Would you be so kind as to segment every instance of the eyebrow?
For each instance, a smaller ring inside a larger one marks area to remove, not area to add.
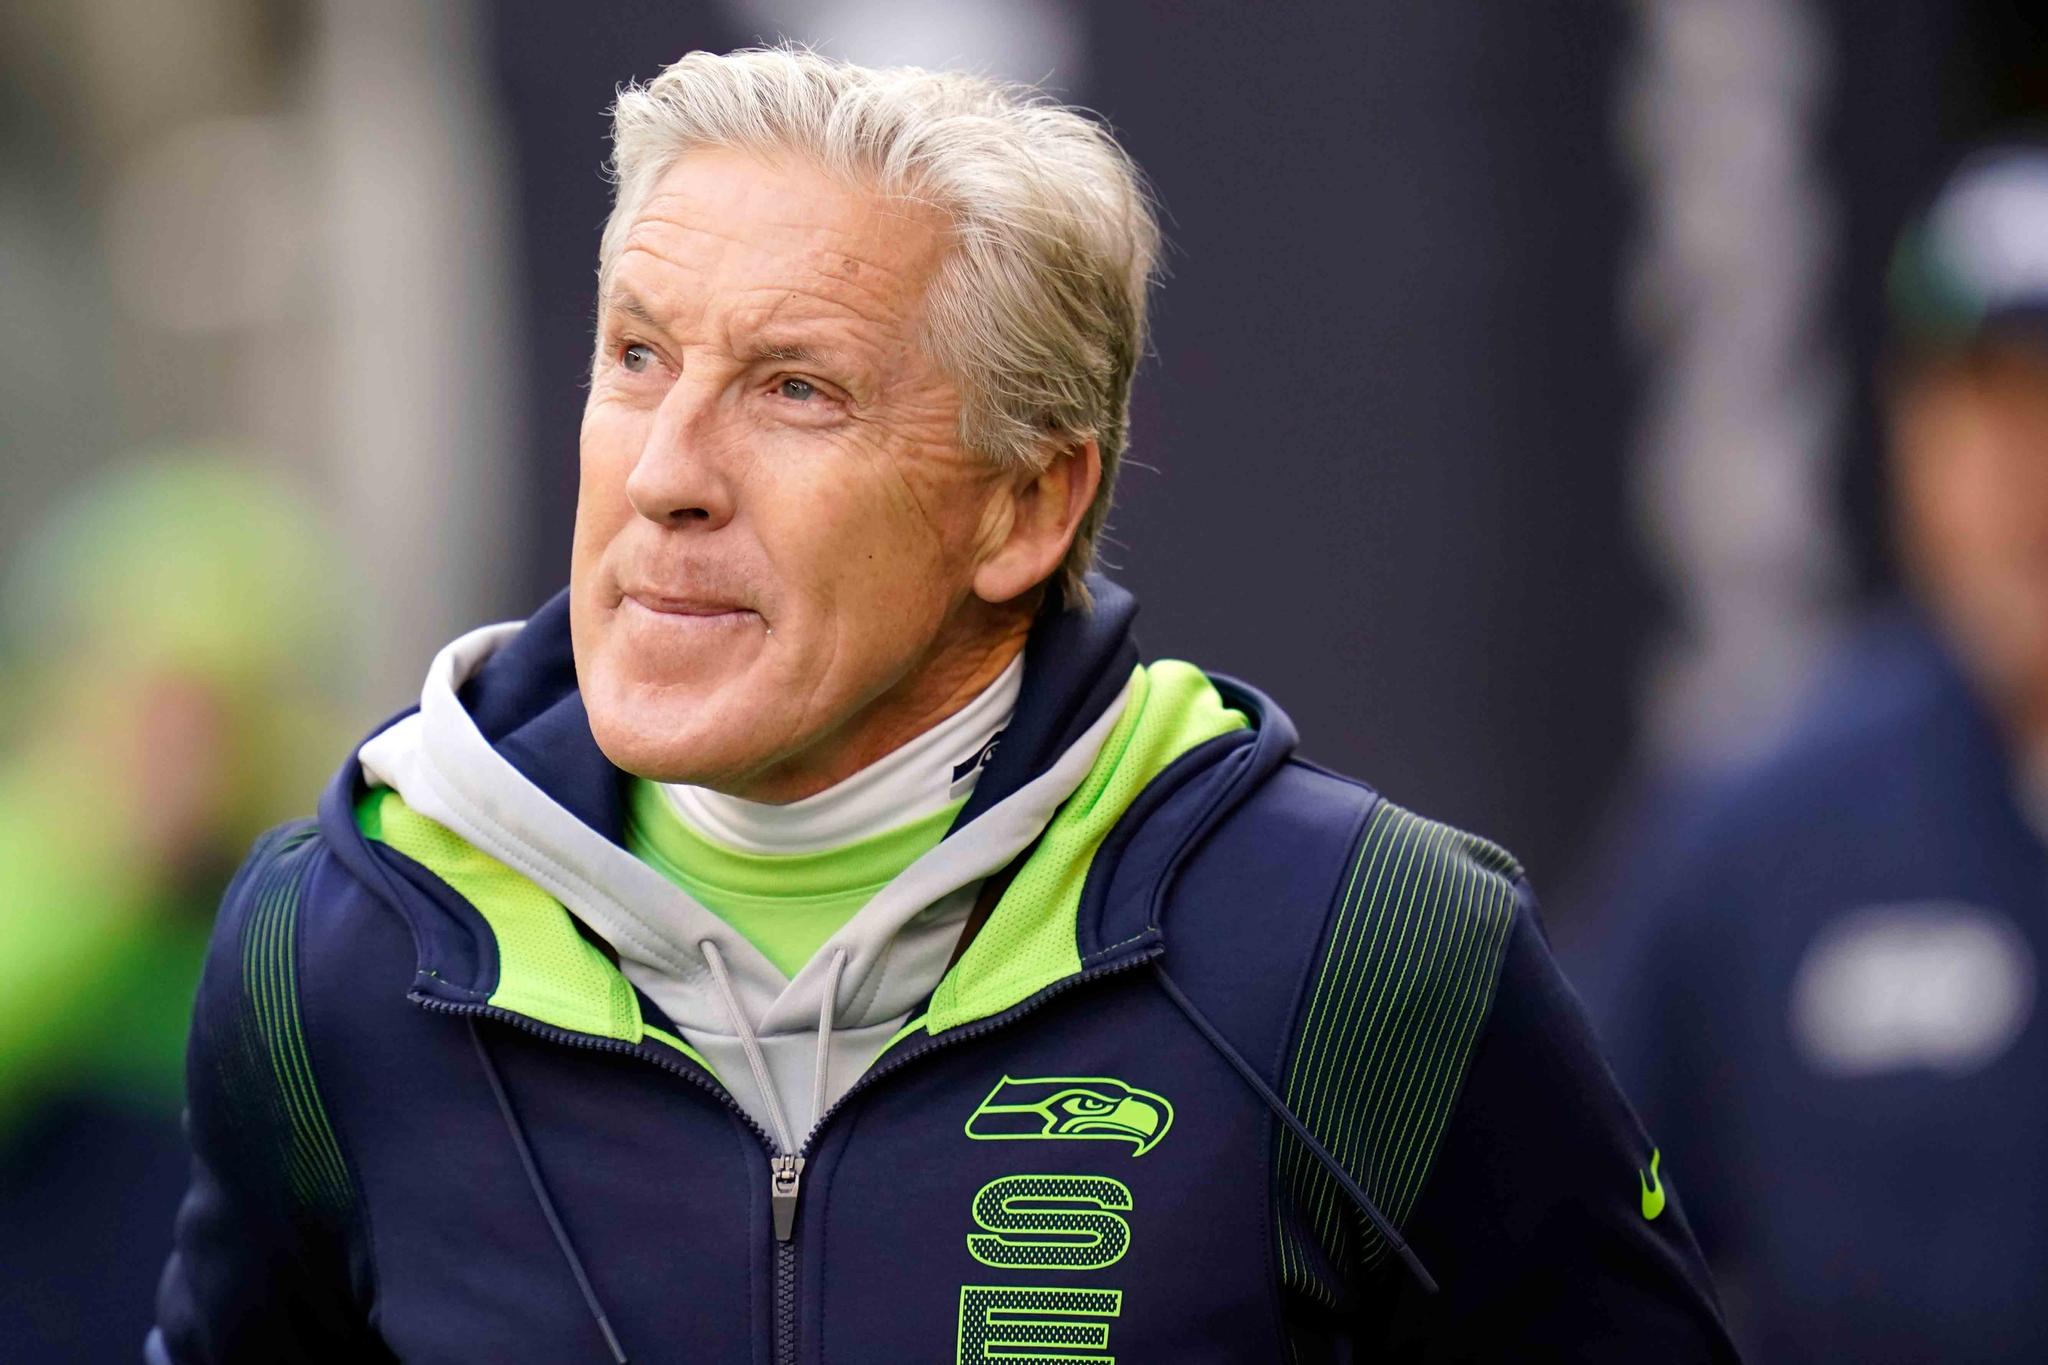
[[[649,306],[629,290],[614,288],[606,301],[608,308],[615,310],[636,321],[650,327],[658,327],[660,323]]]
[[[821,354],[811,347],[798,342],[761,342],[751,347],[748,353],[749,358],[758,361],[817,364],[822,360]]]
[[[753,362],[789,363],[825,366],[850,364],[852,360],[836,350],[823,350],[802,341],[765,338],[746,347],[744,358]],[[651,329],[661,330],[665,325],[649,304],[629,289],[616,287],[609,291],[604,304],[606,310],[618,313]]]

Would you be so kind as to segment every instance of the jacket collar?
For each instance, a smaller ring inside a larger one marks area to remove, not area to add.
[[[622,842],[625,816],[620,772],[597,747],[577,682],[569,625],[569,595],[566,588],[541,608],[462,688],[461,698],[483,735],[514,767],[582,821],[615,842]],[[1132,594],[1099,575],[1091,575],[1092,610],[1069,609],[1055,591],[1049,594],[1029,637],[1022,688],[1012,721],[954,826],[960,828],[1031,780],[1078,739],[1126,685],[1139,654],[1130,629],[1138,607]]]
[[[1072,745],[1124,688],[1140,656],[1131,631],[1138,604],[1131,594],[1097,573],[1087,579],[1095,603],[1090,610],[1067,609],[1056,589],[1049,593],[1028,640],[1022,687],[1013,717],[954,825],[961,828],[1026,783]]]
[[[1235,689],[1226,704],[1197,669],[1173,663],[1139,671],[1130,629],[1137,605],[1128,593],[1099,577],[1090,582],[1096,606],[1085,613],[1050,604],[1033,629],[1018,708],[956,829],[1022,787],[1069,747],[1129,687],[1140,691],[1075,801],[1054,820],[1058,846],[1039,850],[990,920],[1003,932],[966,954],[932,1002],[931,1032],[999,1011],[1094,962],[1105,939],[1099,928],[1080,923],[1084,888],[1106,880],[1089,875],[1105,842],[1116,828],[1147,786],[1170,768],[1177,774],[1162,789],[1186,786],[1185,775],[1209,765],[1190,750],[1243,741],[1244,718],[1230,708],[1251,710],[1267,729],[1243,748],[1261,755],[1258,763],[1235,762],[1215,775],[1237,788],[1269,769],[1291,749],[1292,728],[1257,695]],[[624,823],[621,775],[596,746],[576,683],[565,593],[545,605],[462,685],[461,701],[490,745],[546,794],[603,836],[619,843]],[[401,890],[356,826],[356,807],[364,793],[360,765],[351,757],[322,802],[322,825],[339,857],[410,920],[421,955],[415,993],[471,1000],[489,999],[506,977],[501,934],[458,895],[418,892],[437,880],[406,869],[410,890]],[[996,954],[996,943],[1028,937],[1031,951]],[[1144,948],[1130,933],[1107,941]],[[1092,898],[1091,921],[1103,911],[1099,890]]]

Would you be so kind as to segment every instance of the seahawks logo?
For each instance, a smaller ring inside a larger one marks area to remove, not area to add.
[[[952,769],[949,790],[956,789],[992,760],[996,749],[1005,731],[999,730],[986,740],[980,748]]]
[[[1173,1121],[1173,1106],[1163,1097],[1110,1078],[1045,1077],[1015,1078],[1005,1076],[970,1116],[964,1129],[968,1137],[980,1140],[1064,1139],[1125,1141],[1134,1145],[1133,1156],[1141,1156],[1162,1141]]]

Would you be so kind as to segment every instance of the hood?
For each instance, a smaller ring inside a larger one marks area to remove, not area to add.
[[[822,998],[842,1027],[858,1030],[914,1015],[913,1026],[936,1032],[1000,1010],[1080,968],[1102,925],[1081,923],[1082,892],[1103,842],[1170,767],[1180,771],[1169,789],[1237,748],[1260,751],[1260,762],[1224,764],[1219,771],[1233,787],[1284,758],[1293,736],[1282,717],[1269,734],[1247,733],[1247,715],[1271,710],[1256,694],[1230,686],[1230,702],[1199,669],[1169,661],[1141,667],[1129,632],[1136,602],[1114,584],[1095,578],[1093,611],[1047,609],[1033,629],[1015,717],[948,836],[870,902],[794,979],[786,979],[745,939],[623,848],[623,775],[598,751],[576,688],[565,593],[526,622],[485,628],[452,643],[435,659],[418,707],[373,736],[338,776],[322,808],[324,830],[346,863],[372,858],[356,819],[382,817],[365,795],[381,786],[403,797],[395,812],[427,832],[399,849],[433,874],[399,897],[422,954],[413,994],[497,1005],[563,1028],[634,1040],[668,1022],[691,1032],[728,1027],[697,942],[712,940],[748,995],[764,1003],[757,1022],[762,1034],[815,1030]],[[959,918],[934,927],[932,911],[1031,847],[1031,852],[967,953],[939,978],[958,936]],[[833,948],[845,948],[837,983],[824,979]],[[593,933],[617,948],[617,969],[590,938]],[[649,999],[669,1020],[648,1017]]]

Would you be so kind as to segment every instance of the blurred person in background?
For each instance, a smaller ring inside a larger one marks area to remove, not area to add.
[[[4,597],[4,748],[0,748],[0,1178],[0,1359],[17,1363],[130,1359],[142,1334],[190,1160],[178,1124],[187,1023],[214,905],[247,841],[315,792],[334,717],[319,703],[344,647],[319,570],[318,530],[303,505],[273,480],[219,456],[181,452],[110,467],[50,515],[11,566]]]
[[[1139,664],[1132,596],[1090,569],[1124,441],[1159,232],[1137,169],[1101,124],[1023,87],[773,49],[685,56],[614,109],[615,209],[604,231],[569,588],[528,620],[470,631],[434,657],[418,704],[349,753],[314,819],[266,835],[225,897],[194,1016],[190,1109],[195,1165],[148,1352],[161,1365],[294,1359],[822,1361],[1529,1359],[1702,1362],[1732,1359],[1696,1246],[1547,951],[1529,885],[1510,855],[1294,758],[1294,727],[1264,695],[1173,660]]]
[[[2048,952],[2048,149],[2020,140],[1970,156],[1899,243],[1889,284],[1893,335],[1886,377],[1893,524],[1908,597],[1874,613],[1822,677],[1800,721],[1761,762],[1691,785],[1625,842],[1606,877],[1584,980],[1621,1076],[1666,1147],[1746,1350],[1758,1361],[1959,1362],[2048,1359],[2048,1166],[2048,1023],[2039,1004]]]

